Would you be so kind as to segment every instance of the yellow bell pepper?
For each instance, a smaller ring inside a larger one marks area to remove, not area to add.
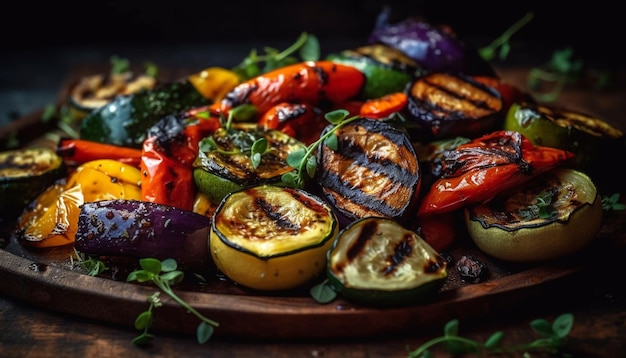
[[[51,186],[36,198],[34,202],[24,211],[18,220],[17,240],[28,246],[40,248],[61,246],[74,243],[77,230],[80,207],[82,203],[108,199],[130,199],[141,200],[141,172],[137,167],[110,159],[89,161],[78,167],[70,176],[65,184],[58,183]]]
[[[211,100],[215,103],[221,101],[229,91],[239,84],[241,80],[236,73],[227,69],[220,67],[210,67],[188,76],[187,78],[197,91],[205,97]]]

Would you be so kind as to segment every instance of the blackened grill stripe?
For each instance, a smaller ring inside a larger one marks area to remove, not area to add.
[[[348,262],[351,262],[358,258],[365,249],[369,241],[373,239],[375,235],[378,230],[378,223],[374,221],[369,221],[362,225],[361,226],[361,231],[357,238],[347,251],[346,256]]]
[[[487,105],[487,101],[474,100],[463,96],[460,93],[452,91],[435,83],[429,81],[426,77],[423,81],[425,84],[429,85],[438,89],[452,97],[457,99],[471,104],[475,107],[492,111],[495,110]],[[488,96],[489,93],[457,77],[455,77],[456,80],[467,84],[473,89],[480,90],[478,91],[485,92]],[[429,97],[428,99],[429,102],[434,104],[436,103],[431,102]],[[440,107],[439,110],[443,111]]]
[[[341,179],[336,173],[332,173],[327,171],[323,179],[324,185],[327,190],[331,190],[341,196],[349,200],[353,203],[363,207],[371,207],[372,200],[376,201],[375,207],[377,212],[384,216],[393,217],[397,216],[397,209],[390,206],[384,201],[379,198],[373,197],[356,188],[349,188],[342,184]]]
[[[286,219],[282,214],[277,213],[276,207],[261,198],[257,197],[254,200],[254,205],[258,208],[268,217],[274,222],[276,223],[278,227],[291,231],[298,231],[301,227],[295,223],[291,221]]]
[[[411,257],[413,250],[413,242],[412,237],[409,233],[403,236],[402,240],[395,245],[393,249],[393,254],[389,256],[386,261],[390,263],[383,268],[382,273],[386,276],[392,275],[402,263],[406,261],[407,258]]]

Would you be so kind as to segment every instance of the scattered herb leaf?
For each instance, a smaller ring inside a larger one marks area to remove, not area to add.
[[[73,267],[77,264],[74,262],[74,257],[77,259],[77,263],[87,270],[87,275],[92,276],[96,276],[101,273],[109,269],[105,264],[105,263],[97,258],[88,256],[78,251],[74,247],[74,255],[75,256],[70,256],[70,262]]]
[[[204,343],[208,341],[214,332],[214,328],[219,326],[219,324],[203,315],[178,296],[173,290],[171,286],[182,281],[184,277],[184,273],[177,270],[177,264],[175,260],[171,259],[167,259],[162,261],[152,258],[145,258],[138,260],[142,269],[131,272],[127,278],[127,282],[136,281],[141,283],[150,281],[188,311],[201,320],[197,330],[197,338],[199,343]],[[160,306],[160,300],[158,300],[158,295],[154,294],[147,299],[150,303],[148,310],[141,313],[138,317],[135,323],[137,329],[144,330],[141,334],[133,340],[133,343],[140,345],[145,345],[149,343],[153,337],[148,331],[152,318],[152,308]]]
[[[303,32],[294,43],[282,51],[269,47],[264,48],[265,54],[261,55],[257,53],[256,49],[252,49],[248,56],[243,59],[241,63],[230,69],[239,75],[242,80],[247,80],[272,70],[302,61],[314,61],[320,59],[320,47],[319,42],[316,36]],[[296,52],[300,57],[294,56]]]
[[[534,12],[528,12],[519,20],[510,27],[500,36],[494,40],[488,45],[479,49],[478,52],[483,59],[487,61],[491,61],[495,58],[497,52],[499,60],[505,60],[510,52],[511,47],[510,42],[510,37],[531,21],[534,16]]]
[[[315,301],[319,303],[325,304],[333,301],[337,297],[337,293],[332,285],[330,284],[328,279],[327,279],[318,284],[313,286],[310,290],[310,294]]]
[[[621,193],[615,193],[610,196],[603,196],[601,201],[603,210],[608,213],[608,212],[626,210],[626,204],[622,203],[619,202],[620,194]]]
[[[484,343],[472,339],[459,336],[459,321],[455,319],[448,322],[445,326],[443,335],[432,339],[423,344],[415,350],[409,352],[409,358],[420,358],[433,357],[428,349],[438,344],[442,344],[448,352],[455,355],[468,354],[475,354],[480,356],[498,354],[523,353],[523,357],[530,357],[530,352],[541,352],[551,354],[555,354],[561,351],[565,347],[567,338],[573,326],[574,319],[572,314],[565,313],[560,315],[551,323],[545,319],[536,319],[530,322],[530,326],[540,337],[530,342],[508,346],[503,345],[504,333],[500,331],[493,333]]]

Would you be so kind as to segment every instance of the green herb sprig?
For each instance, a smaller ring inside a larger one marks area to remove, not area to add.
[[[605,212],[610,213],[614,211],[619,211],[626,210],[626,204],[622,203],[619,202],[620,194],[621,193],[615,193],[609,196],[603,196],[601,200],[602,208]]]
[[[527,24],[534,18],[534,12],[528,12],[519,20],[510,27],[500,36],[494,40],[488,45],[479,49],[478,52],[483,59],[487,61],[491,61],[495,59],[497,54],[499,59],[503,60],[507,58],[511,50],[510,39],[512,36]]]
[[[464,354],[475,354],[482,357],[485,353],[492,354],[507,354],[523,352],[523,357],[530,357],[530,352],[542,352],[552,354],[556,354],[564,348],[566,344],[566,340],[573,326],[574,319],[572,314],[568,313],[560,314],[552,323],[545,319],[536,319],[530,322],[531,328],[542,337],[530,342],[508,346],[504,346],[504,332],[500,331],[495,332],[484,342],[479,341],[459,336],[459,321],[455,319],[448,322],[444,328],[444,335],[439,337],[434,338],[428,341],[415,350],[411,351],[408,356],[411,358],[430,358],[434,356],[427,349],[439,344],[443,344],[447,352],[457,355]]]
[[[271,149],[266,138],[262,137],[256,137],[253,133],[241,131],[234,131],[232,128],[233,121],[246,121],[253,117],[257,112],[256,106],[245,104],[236,107],[229,111],[227,116],[220,115],[220,130],[225,131],[227,135],[236,147],[230,150],[225,150],[220,147],[216,141],[214,136],[209,136],[202,139],[199,144],[200,150],[204,152],[215,151],[223,155],[233,155],[244,154],[249,155],[253,168],[257,168],[260,164],[262,159],[262,155],[268,153]],[[198,116],[204,116],[204,112]]]
[[[283,174],[281,180],[285,185],[299,188],[303,188],[306,180],[314,177],[317,167],[317,161],[313,154],[319,145],[322,142],[332,150],[336,150],[338,146],[338,140],[335,131],[351,122],[360,118],[359,116],[353,116],[348,118],[349,112],[344,109],[338,109],[325,114],[325,119],[333,126],[326,131],[320,138],[305,148],[302,148],[292,152],[287,156],[286,161],[288,165],[297,170]]]
[[[131,272],[127,278],[127,282],[135,281],[140,282],[152,282],[163,292],[169,296],[175,301],[201,320],[196,332],[198,342],[202,344],[208,341],[214,332],[214,328],[219,326],[219,323],[208,318],[203,315],[183,300],[173,291],[172,286],[182,281],[184,277],[184,272],[177,270],[177,262],[172,259],[166,259],[162,261],[152,258],[142,258],[139,262],[142,269]],[[148,297],[148,301],[150,305],[148,309],[140,314],[135,321],[135,328],[143,331],[140,335],[133,339],[133,343],[140,346],[147,345],[153,339],[153,335],[148,333],[148,328],[152,325],[153,314],[152,309],[162,305],[158,297],[158,292]]]
[[[74,247],[74,256],[70,256],[70,263],[73,268],[77,264],[82,266],[83,268],[87,270],[87,275],[92,276],[96,276],[105,271],[109,269],[104,262],[95,257],[90,257],[85,254],[78,251]],[[74,258],[76,258],[77,262],[74,262]]]
[[[294,43],[282,51],[269,47],[264,48],[265,54],[258,54],[256,49],[252,49],[248,56],[243,59],[241,63],[230,69],[234,72],[237,73],[242,80],[247,80],[275,69],[302,61],[317,61],[320,57],[320,46],[319,41],[315,35],[310,34],[303,32]]]

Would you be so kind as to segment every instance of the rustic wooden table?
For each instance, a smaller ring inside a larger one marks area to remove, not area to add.
[[[120,357],[129,356],[183,356],[187,357],[210,356],[246,357],[253,356],[302,357],[403,357],[426,341],[443,333],[443,327],[414,327],[399,335],[346,339],[278,340],[266,339],[258,340],[215,337],[204,345],[198,344],[192,335],[155,331],[156,338],[151,347],[139,348],[130,342],[138,333],[134,328],[105,323],[101,321],[63,314],[40,305],[32,305],[7,294],[0,296],[0,357],[47,357],[80,356]],[[496,331],[504,331],[507,344],[530,342],[538,337],[529,326],[531,320],[537,318],[553,319],[561,313],[568,312],[574,314],[574,326],[569,337],[567,351],[579,357],[622,357],[626,351],[626,287],[623,276],[624,249],[617,252],[607,252],[606,259],[595,266],[541,288],[541,295],[510,310],[505,307],[488,307],[489,314],[460,321],[460,335],[483,341]],[[559,99],[573,109],[581,108],[603,116],[622,129],[626,127],[623,116],[626,100],[625,86],[603,93],[592,93],[589,88],[569,88]],[[528,69],[503,69],[501,75],[515,84],[523,84]],[[441,348],[434,348],[434,352],[442,353]],[[0,284],[6,280],[0,277]]]

